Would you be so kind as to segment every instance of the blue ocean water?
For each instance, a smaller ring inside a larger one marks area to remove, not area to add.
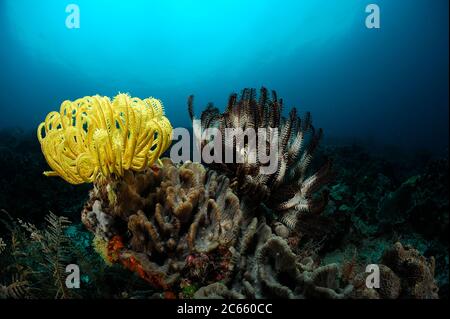
[[[119,92],[126,92],[139,97],[153,96],[162,99],[168,116],[174,126],[190,126],[186,105],[187,96],[194,93],[198,112],[210,101],[223,108],[229,93],[245,88],[265,86],[276,90],[288,107],[295,106],[302,111],[312,111],[315,125],[322,127],[329,138],[357,139],[408,148],[426,148],[439,152],[448,148],[448,84],[448,5],[448,0],[328,0],[280,1],[270,0],[248,1],[228,0],[206,1],[182,0],[122,1],[88,0],[53,1],[0,0],[0,87],[1,107],[0,128],[17,127],[35,129],[49,111],[58,109],[62,100],[97,94],[113,96]],[[374,2],[380,7],[381,29],[366,29],[366,5]],[[80,29],[66,28],[66,6],[72,3],[78,5],[80,12]]]

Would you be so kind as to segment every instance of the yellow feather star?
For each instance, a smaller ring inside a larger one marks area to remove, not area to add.
[[[54,111],[49,113],[44,122],[40,124],[37,130],[37,134],[44,156],[53,171],[43,172],[47,176],[59,176],[73,184],[92,182],[99,176],[122,176],[125,170],[139,171],[159,160],[160,155],[169,147],[171,141],[172,127],[169,121],[165,116],[161,101],[154,98],[140,99],[131,97],[126,94],[119,94],[111,101],[108,97],[94,96],[89,96],[72,101],[64,101],[61,105],[59,113]]]

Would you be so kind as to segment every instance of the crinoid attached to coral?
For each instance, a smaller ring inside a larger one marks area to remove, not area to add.
[[[111,101],[108,97],[94,96],[88,96],[73,101],[66,101],[62,103],[59,112],[50,112],[43,123],[39,125],[37,133],[44,156],[53,171],[43,173],[48,176],[59,176],[73,184],[92,182],[99,176],[108,176],[112,175],[121,176],[128,170],[140,171],[155,162],[170,144],[172,129],[170,122],[164,115],[163,108],[160,100],[152,98],[143,99],[133,98],[125,94],[119,94]]]
[[[331,162],[327,161],[316,173],[310,174],[309,169],[313,155],[322,137],[322,128],[316,131],[312,125],[310,112],[303,119],[299,118],[294,107],[290,112],[288,118],[282,116],[283,103],[282,99],[278,99],[276,92],[272,91],[271,97],[266,88],[261,88],[259,98],[256,97],[256,89],[243,89],[240,96],[232,94],[229,99],[224,114],[210,103],[202,113],[200,118],[202,131],[215,127],[220,133],[222,140],[210,138],[202,141],[202,148],[211,143],[220,143],[223,155],[219,164],[217,160],[209,165],[219,171],[226,173],[231,178],[236,191],[245,200],[249,200],[257,203],[262,201],[267,207],[277,212],[281,216],[280,220],[290,228],[294,228],[300,212],[320,212],[328,201],[325,192],[318,196],[314,194],[326,183],[331,174]],[[259,155],[261,150],[256,150],[253,162],[249,149],[253,146],[260,147],[260,142],[265,152],[274,146],[269,144],[275,136],[279,136],[276,151],[276,161],[277,165],[273,171],[263,170],[268,164],[263,162]],[[264,128],[266,141],[262,142],[262,135],[256,134],[256,142],[247,136],[248,129],[252,129],[257,132]],[[238,129],[237,138],[243,143],[237,143],[235,139],[227,137],[227,129]],[[231,162],[227,161],[225,153],[234,154],[241,154],[242,158],[238,162],[237,157]],[[188,108],[191,118],[195,119],[193,107],[193,96],[189,97]]]
[[[231,256],[229,248],[234,245],[239,233],[242,216],[239,200],[229,187],[229,178],[212,171],[206,171],[201,164],[189,162],[182,165],[175,165],[168,159],[163,159],[161,167],[155,165],[141,172],[127,171],[122,179],[103,179],[96,182],[82,213],[82,222],[96,235],[96,245],[109,263],[119,263],[135,272],[156,288],[176,293],[180,293],[180,283],[211,283],[222,279],[227,274]]]

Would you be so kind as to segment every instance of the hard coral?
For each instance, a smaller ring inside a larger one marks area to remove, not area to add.
[[[307,174],[314,153],[322,136],[322,129],[316,131],[312,125],[310,113],[307,113],[304,119],[300,119],[294,107],[287,118],[282,117],[283,101],[277,97],[276,91],[272,91],[272,98],[266,88],[262,88],[258,100],[255,89],[244,89],[239,98],[237,94],[232,94],[229,99],[224,113],[222,113],[210,103],[200,117],[202,129],[215,128],[220,130],[222,137],[222,153],[245,154],[243,163],[236,161],[229,163],[223,162],[209,164],[214,168],[230,176],[238,194],[247,200],[256,203],[263,202],[281,216],[280,220],[291,228],[295,227],[299,212],[316,211],[322,210],[327,200],[325,194],[313,199],[313,194],[325,183],[330,176],[331,163],[329,161],[318,171],[314,174]],[[249,160],[248,152],[249,142],[240,143],[224,140],[226,129],[242,129],[242,135],[248,129],[266,129],[266,133],[274,135],[274,130],[279,132],[279,150],[277,154],[278,166],[275,172],[270,174],[261,170],[264,165],[257,159],[255,163]],[[194,119],[193,102],[193,95],[188,100],[189,115]],[[211,141],[207,140],[204,145]]]
[[[220,283],[214,283],[207,286],[203,287],[201,287],[196,293],[195,291],[194,298],[197,299],[244,299],[244,296],[234,291],[228,289],[224,284]]]
[[[162,159],[163,167],[154,166],[141,172],[127,172],[123,179],[105,179],[97,182],[82,213],[82,222],[98,236],[109,242],[109,262],[119,262],[127,268],[135,272],[155,287],[167,290],[180,288],[176,285],[182,279],[188,280],[193,279],[202,282],[213,282],[222,276],[226,276],[231,255],[229,248],[235,244],[239,232],[242,216],[238,199],[229,188],[229,178],[212,171],[206,171],[201,164],[188,162],[182,165],[174,165],[169,159]]]
[[[128,170],[140,171],[157,160],[170,144],[172,128],[170,123],[164,115],[162,103],[158,100],[153,98],[144,99],[132,98],[125,94],[119,94],[111,101],[108,97],[94,96],[89,96],[72,101],[66,101],[62,103],[59,112],[50,112],[43,123],[39,125],[37,133],[43,154],[53,171],[43,173],[48,176],[60,176],[68,182],[74,184],[94,181],[99,175],[106,176],[114,175],[121,176]]]
[[[355,288],[351,294],[351,298],[390,299],[395,299],[399,298],[408,299],[438,299],[438,287],[434,278],[434,270],[435,266],[433,257],[429,258],[424,257],[415,249],[409,246],[404,247],[401,243],[397,242],[385,251],[379,265],[380,271],[380,287],[375,289],[367,288],[365,282],[367,275],[365,272],[358,274],[352,282]]]
[[[282,238],[273,234],[270,227],[263,220],[259,221],[255,217],[243,232],[239,245],[233,250],[234,272],[227,282],[234,292],[241,294],[248,298],[288,298],[292,299],[317,298],[342,299],[347,297],[352,289],[351,285],[344,287],[339,287],[339,268],[336,263],[318,267],[310,258],[300,258],[291,249],[286,241]]]
[[[415,249],[409,246],[404,246],[399,241],[383,254],[382,263],[394,271],[401,279],[402,292],[401,295],[404,298],[427,299],[434,299],[438,298],[438,288],[434,279],[435,261],[433,257],[427,258],[423,256]]]

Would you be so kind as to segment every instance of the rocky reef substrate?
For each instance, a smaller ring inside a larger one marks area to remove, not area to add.
[[[41,175],[46,166],[34,136],[18,132],[1,132],[1,186],[0,207],[10,214],[1,213],[6,225],[0,226],[0,297],[52,298],[56,296],[80,298],[399,298],[448,298],[448,158],[427,157],[393,158],[371,154],[361,146],[322,146],[317,156],[333,159],[335,177],[326,187],[329,203],[320,214],[301,214],[295,228],[290,230],[266,204],[250,209],[247,202],[239,200],[228,177],[198,164],[175,165],[168,160],[141,173],[128,173],[122,180],[104,179],[94,185],[74,186]],[[75,224],[61,226],[60,236],[67,239],[64,249],[67,255],[64,260],[79,264],[82,271],[82,286],[77,295],[63,294],[53,285],[47,286],[54,278],[53,267],[41,268],[49,259],[42,260],[43,248],[48,247],[45,253],[52,257],[61,247],[55,247],[45,231],[51,229],[43,218],[50,212],[70,218]],[[365,267],[369,264],[379,264],[382,281],[379,289],[368,289],[365,284],[366,276]],[[79,225],[81,211],[83,225]]]

